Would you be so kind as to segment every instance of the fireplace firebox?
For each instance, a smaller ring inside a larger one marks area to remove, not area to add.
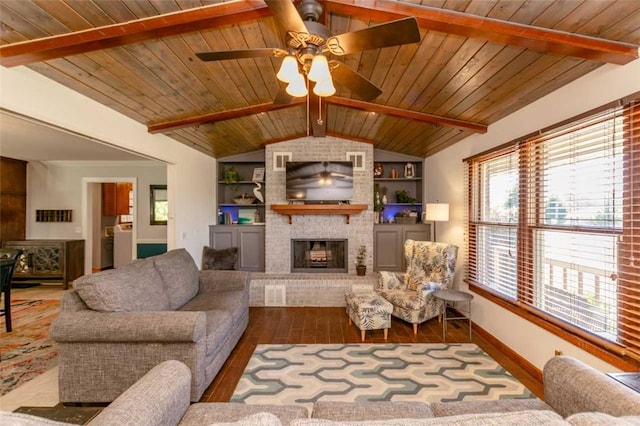
[[[322,273],[344,273],[348,272],[348,240],[344,239],[292,239],[291,244],[292,261],[291,264],[291,272]]]

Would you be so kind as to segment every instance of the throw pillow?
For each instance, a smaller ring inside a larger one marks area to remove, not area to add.
[[[237,270],[238,248],[234,247],[223,249],[215,249],[205,246],[203,247],[202,262],[202,270]]]

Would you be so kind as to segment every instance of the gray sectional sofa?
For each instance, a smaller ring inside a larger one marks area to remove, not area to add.
[[[370,425],[399,426],[424,425],[475,426],[492,425],[572,425],[576,426],[599,425],[640,425],[640,394],[573,358],[561,356],[550,359],[543,369],[546,402],[538,399],[435,403],[429,405],[419,402],[365,402],[361,403],[317,402],[310,413],[303,406],[248,405],[237,403],[197,403],[189,406],[191,372],[182,362],[166,361],[155,367],[139,381],[126,391],[90,422],[91,426],[131,425],[144,426],[174,425],[189,426],[201,425],[276,426],[282,425],[303,426]],[[31,425],[63,425],[23,414],[0,412],[0,424]]]
[[[61,402],[103,403],[112,401],[155,366],[166,360],[179,360],[190,369],[190,401],[198,401],[217,374],[247,327],[249,315],[249,278],[247,272],[209,270],[199,271],[193,259],[185,249],[177,249],[158,256],[136,261],[122,267],[81,277],[73,283],[74,290],[64,294],[61,300],[60,316],[51,325],[50,337],[59,344],[59,390]]]

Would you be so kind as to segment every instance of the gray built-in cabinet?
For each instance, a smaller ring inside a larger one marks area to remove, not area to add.
[[[376,224],[374,227],[374,270],[379,271],[389,271],[402,272],[406,270],[406,266],[404,263],[404,244],[405,240],[409,239],[421,241],[430,241],[431,237],[431,228],[429,224],[415,224],[411,225],[389,224]]]
[[[209,246],[215,249],[223,249],[233,247],[238,247],[238,269],[246,271],[265,271],[265,227],[261,225],[211,225],[209,228]]]

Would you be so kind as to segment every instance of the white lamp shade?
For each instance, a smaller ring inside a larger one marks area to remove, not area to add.
[[[288,85],[285,90],[290,96],[297,97],[302,97],[307,95],[307,90],[304,78],[301,74],[298,73],[296,78],[291,82]]]
[[[330,77],[326,80],[318,81],[315,85],[313,91],[317,96],[324,97],[332,96],[336,91],[334,86]]]
[[[308,75],[308,79],[311,81],[318,82],[326,80],[331,78],[327,60],[324,55],[314,55],[311,66]]]
[[[298,63],[295,57],[291,55],[284,56],[281,66],[276,76],[280,81],[287,83],[292,83],[297,78],[296,75],[299,75],[298,67]]]
[[[426,220],[431,221],[441,221],[445,222],[449,220],[449,204],[445,203],[429,203],[425,205],[426,211]]]

